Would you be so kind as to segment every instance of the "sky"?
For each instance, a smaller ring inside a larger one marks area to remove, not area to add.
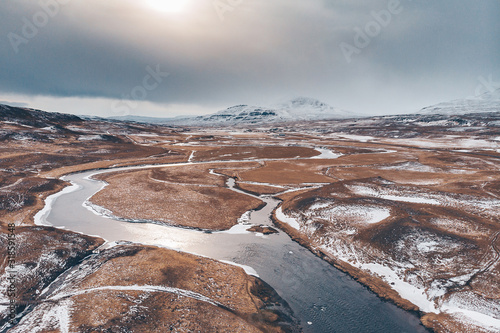
[[[426,106],[463,97],[471,97],[500,87],[500,0],[488,0],[205,0],[2,0],[0,4],[0,103],[68,113],[104,116],[132,115],[166,117],[212,113],[239,104],[269,106],[299,96],[315,98],[336,107],[362,114],[397,114],[415,112]]]

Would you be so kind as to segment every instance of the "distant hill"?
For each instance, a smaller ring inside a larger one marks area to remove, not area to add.
[[[245,105],[236,105],[214,114],[182,119],[170,120],[169,123],[181,125],[192,125],[207,126],[242,125],[246,124],[251,125],[274,123],[316,120],[337,119],[354,118],[358,115],[328,105],[315,99],[302,97],[293,99],[287,102],[270,107],[266,107]]]
[[[471,98],[460,99],[442,103],[427,107],[418,112],[422,114],[434,114],[457,115],[461,115],[473,113],[494,112],[500,112],[500,88],[494,91],[485,93],[479,96]]]
[[[159,124],[168,124],[173,122],[177,122],[187,120],[188,120],[195,117],[194,116],[190,117],[183,116],[167,118],[141,116],[130,115],[126,116],[116,116],[105,118],[103,119],[108,119],[120,121],[136,122],[140,123]]]
[[[80,117],[73,115],[54,112],[49,112],[33,109],[16,107],[0,104],[0,121],[6,121],[33,127],[38,128],[42,128],[52,126],[58,126],[65,123],[79,122],[83,121]]]

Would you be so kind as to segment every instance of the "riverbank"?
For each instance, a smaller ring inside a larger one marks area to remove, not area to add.
[[[276,212],[274,212],[272,218],[274,224],[289,235],[293,240],[309,250],[317,256],[328,262],[338,269],[348,274],[383,299],[392,302],[403,309],[409,311],[418,313],[421,318],[422,313],[419,311],[418,307],[409,301],[401,297],[396,291],[391,288],[389,284],[343,261],[337,259],[326,253],[312,244],[310,240],[303,234],[285,222],[283,222],[276,217]]]
[[[139,221],[144,220],[154,221],[176,226],[215,231],[227,230],[236,225],[239,218],[246,212],[262,207],[263,203],[260,199],[244,195],[226,188],[225,178],[212,173],[210,171],[225,168],[227,164],[217,163],[187,165],[180,168],[170,167],[101,174],[96,176],[97,179],[105,181],[108,185],[89,199],[90,203],[103,208],[122,219]],[[246,169],[254,163],[233,163],[231,167],[236,168],[240,167]]]
[[[379,264],[364,264],[365,261],[380,263],[380,258],[365,256],[371,250],[366,244],[363,250],[359,250],[359,243],[344,243],[337,240],[337,243],[329,243],[327,238],[311,237],[312,232],[295,218],[288,217],[283,214],[280,207],[273,215],[273,221],[278,227],[286,232],[298,243],[339,269],[347,273],[380,297],[395,304],[404,309],[417,313],[421,320],[422,324],[431,330],[438,332],[456,332],[463,331],[486,332],[493,332],[498,324],[493,315],[482,314],[480,307],[474,308],[476,303],[450,306],[452,300],[464,293],[459,286],[449,294],[448,299],[450,303],[437,302],[433,304],[432,299],[428,300],[428,293],[414,285],[410,284],[389,268],[394,263],[389,262],[383,267]],[[469,292],[469,299],[479,302],[480,298]],[[465,317],[462,313],[466,313]]]
[[[255,332],[300,332],[300,328],[289,307],[266,283],[255,277],[246,274],[243,269],[206,258],[161,248],[129,244],[107,244],[105,249],[96,249],[104,242],[99,239],[49,227],[25,227],[16,229],[19,251],[15,268],[17,273],[15,282],[19,289],[16,298],[19,324],[9,329],[6,321],[9,313],[6,306],[1,306],[0,325],[12,333],[40,330],[65,332],[70,331],[121,330],[126,329],[162,333],[167,330],[206,331],[212,330],[224,332],[236,331]],[[2,304],[7,302],[2,290]],[[34,262],[38,263],[35,268],[30,265]],[[61,243],[61,239],[66,239],[68,243]],[[2,275],[2,281],[8,280]]]

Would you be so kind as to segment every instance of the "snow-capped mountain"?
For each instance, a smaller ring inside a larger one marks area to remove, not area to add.
[[[187,125],[227,125],[250,124],[257,124],[286,122],[316,120],[353,118],[357,116],[353,113],[332,107],[315,99],[302,97],[296,98],[287,102],[270,107],[266,107],[243,105],[232,106],[227,109],[214,114],[173,121],[173,123]]]
[[[291,119],[306,120],[331,119],[346,118],[357,117],[355,114],[341,109],[335,108],[327,104],[313,98],[299,97],[278,105],[277,104],[276,109],[284,111]]]
[[[457,115],[461,115],[473,113],[494,112],[500,112],[500,89],[498,89],[493,91],[485,93],[476,97],[455,100],[448,102],[441,103],[431,106],[422,109],[419,113],[424,114],[436,114]]]

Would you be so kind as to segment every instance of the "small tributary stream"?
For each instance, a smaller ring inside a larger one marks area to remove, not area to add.
[[[206,232],[148,223],[135,223],[113,219],[97,214],[83,204],[105,186],[104,182],[91,179],[93,175],[120,170],[134,170],[138,167],[125,168],[83,172],[66,176],[65,180],[70,181],[73,185],[47,199],[46,207],[36,216],[37,224],[50,225],[103,238],[109,242],[127,241],[137,243],[165,247],[251,267],[257,272],[258,276],[272,286],[288,303],[301,323],[305,332],[427,332],[415,314],[407,312],[388,302],[382,300],[346,274],[340,271],[290,239],[284,232],[267,236],[244,231],[247,227],[239,225],[226,232]],[[280,204],[278,200],[268,196],[260,197],[267,205],[260,210],[251,212],[247,223],[257,225],[273,225],[270,217],[273,210]],[[229,179],[227,185],[235,191],[242,192],[234,188],[234,180]],[[161,167],[178,167],[184,164],[161,165]],[[247,273],[253,271],[246,266]]]

